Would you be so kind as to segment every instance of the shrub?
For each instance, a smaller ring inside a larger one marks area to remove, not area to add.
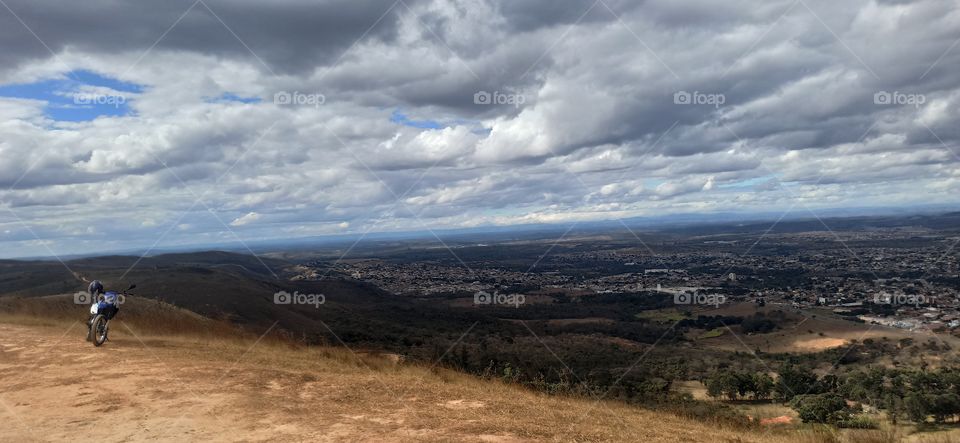
[[[837,423],[837,426],[842,428],[859,429],[878,429],[878,423],[870,417],[863,415],[856,415],[848,418]]]

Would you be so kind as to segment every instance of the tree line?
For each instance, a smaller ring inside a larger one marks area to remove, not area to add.
[[[769,373],[723,369],[716,371],[704,380],[708,396],[732,401],[746,399],[761,400],[774,399],[793,408],[804,422],[825,423],[845,427],[875,427],[865,417],[856,415],[864,410],[863,405],[886,411],[892,422],[908,420],[918,424],[960,422],[960,368],[945,368],[937,370],[915,369],[894,369],[871,367],[839,376],[831,374],[819,376],[809,368],[793,364],[784,364],[772,377]]]

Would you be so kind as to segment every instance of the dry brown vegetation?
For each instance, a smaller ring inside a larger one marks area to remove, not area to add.
[[[234,337],[242,332],[227,323],[210,319],[157,300],[128,296],[125,303],[121,306],[121,317],[128,325],[135,325],[137,330],[145,334],[160,334],[170,336],[178,335],[201,338],[216,337]],[[54,325],[86,320],[88,306],[75,304],[73,295],[55,295],[43,297],[21,298],[5,297],[0,299],[0,319],[8,323]]]
[[[390,359],[342,348],[300,346],[275,334],[263,339],[250,332],[240,334],[227,325],[165,304],[129,302],[112,326],[110,341],[98,349],[83,341],[82,320],[71,300],[61,296],[29,301],[0,300],[0,414],[6,425],[0,428],[0,441],[119,440],[311,441],[531,441],[844,442],[894,442],[907,436],[895,431],[841,431],[819,427],[792,429],[735,428],[724,424],[685,419],[672,414],[641,409],[618,402],[546,395],[494,380],[486,380],[423,364],[400,364]],[[948,441],[935,434],[916,441]]]

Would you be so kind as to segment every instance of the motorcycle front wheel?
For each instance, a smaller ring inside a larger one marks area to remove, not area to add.
[[[102,345],[107,340],[107,319],[102,315],[97,315],[93,320],[91,324],[91,333],[94,345],[98,347]]]

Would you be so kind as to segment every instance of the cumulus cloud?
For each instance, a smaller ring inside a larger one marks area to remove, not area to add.
[[[89,1],[67,5],[45,0],[9,0],[0,13],[0,147],[0,231],[7,256],[84,252],[90,249],[121,249],[339,233],[599,219],[675,212],[770,211],[800,202],[809,207],[953,203],[958,190],[960,85],[960,10],[948,1],[732,1],[719,11],[709,2],[442,0],[232,2],[213,0],[155,3]],[[128,109],[72,121],[56,117],[57,100],[75,93],[124,96]],[[72,89],[36,93],[43,85],[72,81]],[[101,85],[86,81],[88,72],[107,80]]]

